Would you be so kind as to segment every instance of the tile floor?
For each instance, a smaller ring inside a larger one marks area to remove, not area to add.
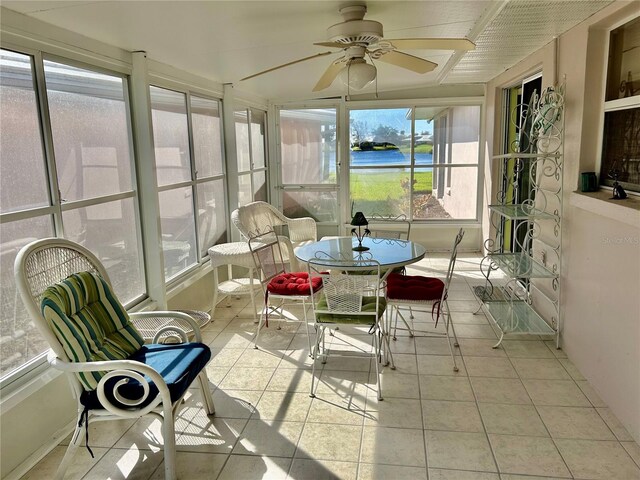
[[[505,340],[501,349],[491,349],[497,338],[484,314],[472,315],[478,308],[470,287],[479,284],[478,257],[460,256],[450,294],[450,307],[460,341],[458,374],[453,372],[447,346],[443,338],[410,338],[404,333],[393,344],[397,370],[383,369],[382,378],[384,401],[376,400],[375,369],[367,359],[331,359],[322,367],[316,399],[308,397],[311,374],[306,335],[298,322],[289,322],[279,331],[273,321],[261,336],[262,349],[255,351],[250,343],[255,329],[246,299],[232,301],[230,307],[218,306],[212,323],[204,331],[205,341],[211,346],[215,356],[208,369],[218,413],[211,419],[204,414],[198,390],[191,391],[177,424],[177,471],[181,479],[358,479],[503,480],[555,478],[640,480],[640,448],[560,349],[556,350],[552,341],[528,338]],[[79,450],[66,478],[81,479],[161,479],[163,475],[160,422],[143,418],[137,421],[94,423],[90,429],[90,443],[96,456],[92,459],[84,448]],[[64,452],[65,441],[22,478],[29,479],[51,478]],[[366,348],[371,339],[364,330],[342,328],[332,340],[334,347],[349,345]],[[411,273],[441,275],[449,261],[445,256],[433,256],[411,267]],[[429,315],[416,314],[416,326],[427,327]],[[291,314],[301,316],[301,310],[292,307]]]

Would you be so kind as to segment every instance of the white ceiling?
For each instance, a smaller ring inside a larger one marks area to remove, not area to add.
[[[346,2],[328,1],[43,1],[24,1],[6,0],[2,6],[129,51],[145,50],[150,58],[221,83],[233,82],[238,89],[269,99],[296,99],[345,95],[346,89],[338,79],[330,88],[314,95],[310,91],[331,61],[341,55],[325,56],[238,83],[240,78],[271,67],[328,50],[312,43],[326,40],[326,27],[342,21],[337,9]],[[456,54],[451,51],[411,51],[410,53],[440,64],[434,71],[423,75],[378,62],[378,91],[434,86],[440,83],[471,83],[486,82],[608,4],[612,0],[423,0],[419,1],[369,1],[366,19],[383,22],[385,38],[438,37],[467,37],[477,43],[476,51]]]

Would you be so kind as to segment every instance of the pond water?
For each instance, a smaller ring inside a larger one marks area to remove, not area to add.
[[[409,153],[404,154],[398,150],[381,150],[379,151],[351,151],[351,166],[364,166],[387,165],[406,165],[410,164],[410,158]],[[414,155],[416,164],[429,165],[433,163],[432,153],[417,153]]]

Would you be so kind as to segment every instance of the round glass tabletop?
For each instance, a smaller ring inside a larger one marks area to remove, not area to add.
[[[315,263],[322,265],[322,259],[327,259],[327,266],[331,265],[337,260],[343,262],[373,259],[380,263],[380,267],[398,267],[417,262],[423,258],[426,252],[422,245],[410,241],[395,239],[365,237],[361,244],[370,249],[366,251],[354,251],[353,247],[358,246],[358,240],[354,237],[338,237],[319,241],[296,249],[296,257],[302,262],[308,263],[312,258]]]

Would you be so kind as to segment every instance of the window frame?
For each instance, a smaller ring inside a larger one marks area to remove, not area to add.
[[[127,310],[136,308],[149,298],[144,246],[140,210],[140,202],[136,166],[137,158],[134,144],[130,90],[130,72],[119,68],[110,69],[103,66],[53,54],[43,50],[26,47],[9,42],[3,42],[2,49],[30,57],[33,85],[36,103],[39,130],[46,180],[46,187],[49,205],[13,211],[0,214],[0,226],[17,221],[41,217],[50,217],[53,237],[65,238],[63,213],[88,207],[125,199],[133,198],[137,248],[140,253],[138,263],[143,284],[143,292],[126,302],[124,306]],[[126,121],[127,140],[130,159],[131,179],[132,189],[120,192],[80,200],[66,201],[61,197],[57,169],[44,63],[46,60],[90,71],[120,78],[122,82],[122,89]],[[4,394],[18,388],[26,382],[48,369],[47,356],[50,349],[47,349],[0,378],[0,391]]]
[[[194,216],[196,247],[196,262],[168,278],[162,278],[168,289],[174,288],[201,267],[208,262],[207,254],[201,255],[200,220],[197,214],[198,210],[198,185],[222,179],[225,201],[226,202],[224,216],[227,232],[227,237],[229,241],[230,229],[228,187],[228,178],[224,137],[223,100],[210,92],[205,92],[195,87],[174,82],[160,76],[150,74],[147,88],[154,87],[182,94],[185,98],[186,106],[188,140],[190,152],[189,165],[191,179],[175,183],[159,186],[156,179],[157,194],[166,191],[182,188],[191,187],[192,191],[192,204]],[[194,146],[191,97],[193,96],[218,103],[218,111],[220,115],[220,140],[222,173],[199,178],[197,169]],[[150,114],[152,108],[150,103]]]
[[[415,109],[427,107],[452,107],[475,106],[479,107],[479,118],[478,159],[477,163],[463,163],[457,164],[453,163],[424,165],[415,165],[414,145],[411,141],[410,158],[410,166],[402,165],[403,168],[410,168],[410,178],[412,183],[415,170],[422,167],[435,169],[444,169],[449,172],[452,168],[472,167],[477,169],[476,184],[476,205],[475,218],[469,219],[413,219],[413,201],[408,217],[409,221],[416,224],[431,225],[475,225],[481,223],[482,213],[482,193],[484,165],[484,152],[483,147],[485,135],[485,101],[484,97],[469,97],[428,99],[397,101],[393,100],[381,101],[359,101],[345,102],[345,127],[346,135],[350,135],[350,110],[411,109],[411,134],[414,135],[415,123]],[[342,152],[344,156],[343,170],[348,172],[341,180],[346,176],[345,190],[346,200],[345,205],[350,204],[350,179],[349,174],[352,168],[350,164],[350,142],[345,141]],[[360,167],[364,169],[381,169],[402,167],[398,166],[372,166]],[[447,128],[445,132],[447,149],[449,149],[451,129]],[[349,218],[350,213],[343,208],[344,219]],[[446,155],[449,159],[452,152],[448,151]],[[447,112],[447,125],[449,120]]]
[[[255,174],[259,172],[263,172],[265,177],[265,182],[264,186],[267,198],[263,201],[269,202],[271,196],[272,198],[269,177],[269,140],[268,127],[270,115],[268,109],[243,102],[237,102],[234,106],[234,128],[237,123],[235,116],[237,112],[243,110],[246,116],[248,133],[249,170],[240,171],[236,159],[236,171],[238,186],[238,198],[240,193],[240,181],[241,177],[249,176],[252,201],[255,201]],[[264,166],[256,168],[255,165],[253,151],[253,145],[252,124],[253,110],[260,110],[264,115],[264,144],[263,148],[264,156]],[[237,206],[242,206],[237,198]],[[236,151],[237,149],[237,134],[236,136]]]
[[[598,187],[602,190],[610,190],[613,186],[604,183],[605,179],[602,173],[604,138],[605,117],[606,113],[636,108],[640,108],[640,93],[631,97],[622,98],[606,101],[606,95],[608,74],[609,54],[612,31],[636,19],[640,18],[636,12],[615,23],[608,27],[604,31],[604,47],[602,63],[601,109],[598,128],[597,155],[596,160],[596,172],[598,176]],[[640,186],[630,188],[637,188],[637,190],[631,190],[624,182],[620,182],[623,186],[628,195],[640,196]]]

